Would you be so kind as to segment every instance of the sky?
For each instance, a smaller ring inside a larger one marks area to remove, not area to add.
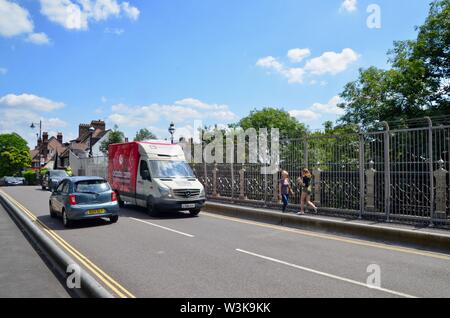
[[[160,138],[168,138],[168,125],[173,121],[177,128],[176,137],[192,135],[195,120],[207,125],[235,123],[255,109],[266,107],[282,108],[312,129],[319,129],[325,121],[338,119],[342,112],[336,105],[345,84],[357,78],[359,69],[374,66],[387,69],[387,52],[396,40],[414,39],[417,33],[414,27],[423,23],[427,15],[430,0],[244,0],[0,0],[0,133],[15,132],[21,134],[34,148],[37,131],[30,128],[31,122],[43,121],[43,129],[53,135],[61,130],[66,141],[77,137],[79,124],[99,119],[105,120],[108,128],[117,125],[131,140],[139,128],[148,128]]]

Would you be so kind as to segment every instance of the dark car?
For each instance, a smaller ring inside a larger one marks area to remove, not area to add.
[[[113,224],[118,221],[120,208],[118,204],[116,192],[112,190],[109,184],[105,179],[98,177],[71,177],[63,180],[59,185],[56,190],[52,192],[49,202],[50,213],[51,217],[62,216],[64,227],[70,227],[73,221],[78,220],[102,218],[108,218]]]
[[[44,190],[48,190],[53,191],[63,179],[69,177],[66,171],[62,170],[50,170],[43,176],[41,186],[43,191]]]
[[[24,185],[24,180],[23,178],[15,177],[11,177],[7,176],[0,179],[0,185],[7,186],[13,186]]]

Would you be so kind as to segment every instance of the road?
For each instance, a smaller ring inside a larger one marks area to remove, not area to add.
[[[70,229],[65,229],[60,219],[51,219],[48,210],[49,193],[33,187],[1,188],[7,194],[13,198],[54,233],[57,242],[84,261],[83,266],[101,283],[117,297],[248,297],[256,298],[307,297],[450,297],[450,255],[440,254],[424,251],[292,229],[201,212],[200,217],[192,217],[183,213],[176,213],[157,218],[148,217],[143,209],[128,206],[123,209],[118,223],[112,225],[102,220],[80,223]],[[370,288],[366,283],[374,268],[380,270],[380,287]]]

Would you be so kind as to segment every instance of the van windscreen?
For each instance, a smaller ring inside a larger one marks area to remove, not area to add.
[[[157,178],[167,178],[186,177],[190,178],[195,176],[190,166],[186,162],[182,161],[164,161],[150,160],[150,166],[152,177]]]

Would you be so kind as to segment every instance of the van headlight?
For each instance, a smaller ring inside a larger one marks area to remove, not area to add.
[[[172,196],[171,190],[168,188],[159,186],[159,192],[160,190],[161,197],[166,198],[171,198]]]
[[[205,190],[203,186],[200,192],[200,195],[198,195],[202,198],[206,196],[205,194]]]

